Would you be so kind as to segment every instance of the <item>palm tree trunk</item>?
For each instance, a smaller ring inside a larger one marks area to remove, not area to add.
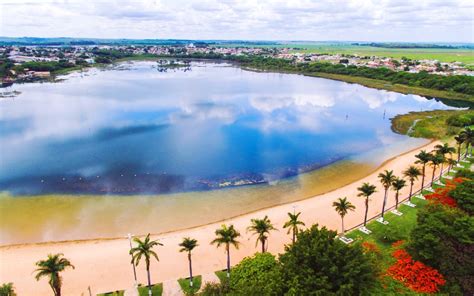
[[[193,284],[193,280],[192,265],[191,253],[189,251],[188,256],[189,265],[190,279],[190,285],[192,288]]]
[[[345,217],[341,216],[342,224],[342,235],[344,236],[345,229],[344,228],[344,218]]]
[[[149,268],[149,266],[147,266],[147,270],[148,286],[148,295],[152,296],[150,295],[152,295],[151,284],[151,276]]]
[[[227,276],[229,279],[230,275],[230,248],[229,244],[226,245],[227,257]]]
[[[364,226],[366,226],[368,211],[368,201],[369,203],[368,197],[366,197],[365,204],[365,209],[364,222]]]
[[[410,203],[411,201],[412,192],[414,181],[411,181],[410,184],[410,189],[409,196],[408,199]]]
[[[431,187],[433,185],[432,182],[433,183],[436,170],[436,166],[434,166],[432,174],[431,182]]]
[[[388,189],[385,189],[383,204],[381,216],[383,221],[384,216],[385,206],[386,205],[387,193]]]
[[[292,242],[294,245],[296,238],[296,232],[295,228],[293,228]]]
[[[396,193],[395,197],[396,201],[396,207],[394,208],[398,209],[399,197],[399,190],[397,190]]]
[[[458,150],[457,161],[459,164],[461,153],[461,144],[458,145]]]
[[[421,191],[424,187],[425,175],[425,170],[426,164],[423,164],[422,173],[422,178]]]
[[[265,253],[265,241],[262,237],[261,241],[262,253]]]
[[[442,175],[444,166],[444,163],[441,164],[439,179],[441,180]]]

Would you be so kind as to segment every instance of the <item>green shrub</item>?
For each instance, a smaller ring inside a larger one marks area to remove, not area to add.
[[[465,178],[469,179],[474,180],[474,172],[468,169],[462,169],[458,171],[457,171],[455,175],[456,178]]]
[[[203,288],[199,295],[204,296],[220,296],[227,295],[230,291],[228,281],[224,281],[220,283],[206,283]]]
[[[260,295],[282,295],[283,288],[281,271],[278,263],[273,255],[269,253],[258,253],[254,256],[243,259],[238,265],[233,268],[230,280],[230,285],[231,291],[239,294],[240,295],[252,295],[258,291]]]
[[[299,234],[296,243],[286,248],[286,252],[280,256],[280,263],[282,268],[282,272],[286,295],[359,295],[363,294],[374,285],[376,277],[377,269],[371,256],[365,254],[361,244],[347,245],[340,241],[336,236],[336,232],[328,230],[324,227],[319,230],[316,224],[304,231]]]
[[[462,183],[457,185],[455,189],[450,191],[449,195],[455,199],[458,207],[463,210],[467,213],[472,216],[474,213],[474,180],[467,180]]]

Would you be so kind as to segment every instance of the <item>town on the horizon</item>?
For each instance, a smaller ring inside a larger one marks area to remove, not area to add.
[[[208,43],[200,41],[176,41],[168,45],[154,45],[132,44],[123,45],[105,44],[95,44],[90,41],[81,41],[65,43],[51,43],[45,44],[41,42],[34,44],[35,38],[29,38],[31,45],[0,45],[0,74],[3,84],[8,85],[14,82],[21,82],[47,78],[51,77],[51,71],[36,71],[21,67],[22,64],[30,62],[58,62],[66,64],[70,67],[91,65],[96,63],[105,64],[113,62],[99,54],[105,51],[112,51],[124,56],[131,55],[153,57],[195,57],[201,55],[242,56],[255,56],[268,57],[289,60],[299,63],[305,63],[318,62],[360,67],[377,68],[385,68],[395,71],[405,71],[411,73],[425,72],[438,75],[465,75],[474,76],[472,65],[467,65],[461,61],[441,62],[436,59],[411,59],[406,57],[396,58],[379,55],[364,55],[343,53],[306,52],[304,45],[280,44],[272,41],[266,44],[250,42],[233,43],[229,41],[225,43]],[[399,48],[403,46],[413,48],[425,48],[422,46],[430,46],[430,48],[450,48],[454,45],[428,45],[408,43],[404,45],[383,43],[367,43],[371,46],[384,46],[388,48]],[[356,46],[366,46],[361,43]],[[7,68],[8,61],[11,65]]]

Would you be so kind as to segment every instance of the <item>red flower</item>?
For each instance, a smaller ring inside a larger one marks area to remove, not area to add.
[[[407,287],[419,293],[435,293],[439,291],[439,286],[443,286],[446,282],[444,278],[437,270],[425,265],[418,261],[414,261],[410,255],[403,249],[399,249],[392,252],[393,257],[397,259],[396,263],[388,268],[387,273],[391,277],[403,283]]]
[[[451,207],[456,207],[457,205],[456,200],[452,198],[449,194],[452,190],[456,188],[456,186],[464,181],[462,178],[456,178],[451,181],[450,180],[446,180],[445,187],[442,187],[436,188],[434,193],[429,194],[425,196],[426,199],[436,203],[440,203]]]

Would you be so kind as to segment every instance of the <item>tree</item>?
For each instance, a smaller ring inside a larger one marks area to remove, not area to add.
[[[379,174],[378,177],[380,180],[380,181],[384,188],[384,197],[381,215],[382,220],[384,219],[384,215],[387,197],[388,191],[389,189],[396,177],[393,173],[393,171],[391,171],[385,170],[384,172]]]
[[[47,259],[36,262],[36,266],[38,267],[35,271],[35,278],[38,282],[42,277],[49,277],[49,284],[52,289],[55,296],[61,296],[62,278],[59,273],[63,271],[67,268],[71,268],[74,269],[74,267],[69,260],[63,257],[63,254],[59,253],[60,254],[48,254]]]
[[[457,208],[445,206],[440,203],[429,203],[418,211],[417,216],[417,223],[410,235],[410,243],[408,247],[408,251],[414,258],[436,269],[445,276],[448,286],[460,286],[464,295],[474,295],[474,282],[471,277],[474,273],[474,245],[474,218]]]
[[[448,193],[456,202],[458,207],[469,215],[471,216],[474,215],[474,180],[466,180],[456,186],[453,190]]]
[[[257,292],[260,295],[276,296],[283,295],[283,286],[281,270],[279,264],[273,255],[269,253],[258,253],[251,257],[245,258],[233,268],[232,276],[230,280],[230,289],[237,295],[256,295]]]
[[[456,152],[455,148],[450,146],[446,143],[442,144],[439,144],[435,146],[436,153],[442,155],[444,160],[446,155],[447,154],[449,154],[452,159],[452,153],[454,153]],[[443,170],[444,163],[445,161],[441,162],[440,177],[441,178]]]
[[[133,241],[138,245],[130,250],[130,255],[132,255],[132,259],[131,263],[138,266],[142,257],[145,259],[146,268],[147,272],[148,286],[148,293],[150,296],[152,295],[151,284],[151,278],[150,269],[151,257],[154,257],[158,262],[159,260],[158,256],[153,249],[154,247],[159,246],[164,246],[156,240],[150,240],[150,234],[148,234],[143,241],[136,237]]]
[[[474,145],[474,130],[469,129],[471,128],[466,127],[463,131],[461,131],[460,135],[463,139],[466,144],[466,155],[469,154],[471,154],[469,150],[469,147],[473,145]]]
[[[240,243],[237,239],[241,234],[235,229],[233,225],[227,226],[223,224],[220,229],[215,230],[216,238],[210,244],[216,244],[218,248],[222,245],[225,245],[226,255],[227,253],[227,277],[230,277],[230,246],[233,245],[237,250]]]
[[[364,222],[364,226],[366,226],[368,212],[368,208],[370,199],[369,200],[370,196],[376,192],[376,186],[368,183],[363,183],[363,185],[362,186],[357,188],[358,192],[359,190],[360,192],[357,196],[361,197],[365,197],[365,209]]]
[[[416,155],[414,156],[418,159],[414,162],[417,164],[421,164],[422,166],[422,180],[421,189],[425,188],[424,187],[424,182],[426,174],[426,165],[430,162],[431,156],[432,155],[424,150],[422,150]]]
[[[444,163],[445,159],[445,157],[441,154],[436,153],[436,154],[431,156],[430,163],[430,164],[433,168],[432,174],[431,183],[433,183],[436,170],[436,169],[440,164]]]
[[[306,224],[299,220],[298,219],[301,213],[302,212],[300,212],[296,214],[292,213],[288,212],[289,219],[283,226],[283,228],[288,228],[288,230],[287,234],[290,234],[288,233],[292,232],[292,243],[294,244],[296,240],[296,237],[300,231],[299,226],[306,226],[304,225]]]
[[[14,291],[13,283],[5,283],[0,286],[0,296],[15,296],[17,295]]]
[[[337,233],[323,228],[319,229],[316,224],[310,228],[299,233],[297,241],[293,244],[285,247],[285,253],[280,256],[280,261],[284,285],[284,295],[363,295],[372,285],[375,281],[376,275],[376,265],[369,254],[365,254],[360,244],[347,245],[336,238]]]
[[[395,208],[398,209],[399,199],[399,191],[406,186],[406,182],[404,179],[396,177],[393,181],[392,184],[392,188],[396,193],[395,192],[395,197],[396,203]]]
[[[355,210],[355,206],[347,200],[347,197],[342,197],[344,198],[340,198],[333,202],[333,206],[338,214],[341,216],[342,224],[342,234],[346,233],[345,232],[344,225],[344,216],[347,215],[347,214],[349,210],[353,211]]]
[[[188,237],[182,239],[184,240],[178,245],[181,247],[180,252],[187,252],[188,258],[190,277],[190,285],[191,287],[193,286],[193,282],[192,263],[192,255],[191,253],[194,248],[198,246],[197,241],[196,239],[192,239]]]
[[[262,249],[262,253],[264,253],[267,249],[266,242],[267,242],[270,231],[275,230],[275,229],[268,217],[269,216],[266,216],[262,219],[251,219],[251,224],[247,229],[247,231],[250,231],[257,235],[256,246],[260,241]]]
[[[410,183],[409,201],[411,201],[412,194],[413,192],[413,187],[414,183],[418,178],[421,174],[420,170],[415,166],[412,165],[408,167],[403,173],[404,176],[407,177]]]
[[[459,162],[460,161],[461,153],[462,144],[464,143],[464,138],[461,133],[460,135],[454,137],[455,140],[458,145],[457,154],[457,162]]]

